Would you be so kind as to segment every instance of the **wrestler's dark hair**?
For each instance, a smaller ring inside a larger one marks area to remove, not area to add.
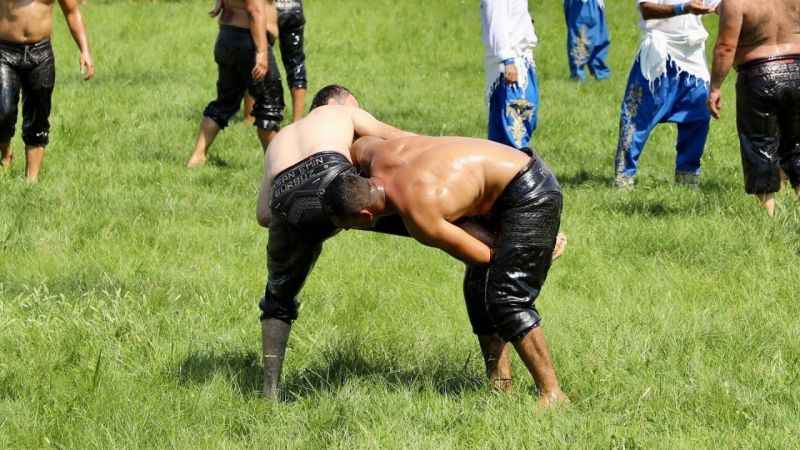
[[[342,174],[335,178],[326,188],[323,200],[326,209],[329,214],[338,217],[353,217],[357,216],[359,212],[369,206],[371,188],[368,179],[357,175],[347,174]]]
[[[328,104],[329,100],[352,94],[350,90],[340,85],[333,84],[324,87],[317,92],[313,99],[310,109],[311,110],[324,105]]]

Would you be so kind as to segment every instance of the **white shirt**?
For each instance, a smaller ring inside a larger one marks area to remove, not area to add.
[[[482,24],[482,37],[487,57],[494,59],[498,62],[522,56],[527,53],[537,45],[538,41],[528,9],[528,0],[481,0],[480,4]]]
[[[710,78],[705,53],[705,44],[708,34],[702,22],[701,15],[687,14],[661,19],[640,20],[640,26],[643,32],[642,41],[640,45],[639,59],[643,76],[652,84],[657,79],[666,74],[668,59],[672,59],[677,66],[679,72],[687,72],[701,80],[708,82]],[[663,5],[676,5],[686,3],[686,0],[636,0],[637,6],[642,3],[651,3]],[[715,7],[720,4],[721,0],[703,0],[706,6]]]

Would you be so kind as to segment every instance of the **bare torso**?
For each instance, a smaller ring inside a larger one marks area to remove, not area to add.
[[[0,41],[28,44],[34,43],[51,36],[53,23],[52,12],[55,0],[0,0]]]
[[[738,65],[756,59],[791,54],[800,54],[800,0],[731,0],[738,2],[743,14],[743,18],[741,33],[739,39],[735,62]]]
[[[265,170],[258,201],[258,217],[267,217],[269,213],[269,199],[272,181],[276,175],[295,164],[317,153],[324,152],[338,152],[351,161],[349,148],[353,141],[355,131],[349,108],[344,106],[323,106],[313,110],[301,120],[284,127],[273,139],[268,148],[265,160]]]
[[[244,0],[224,0],[224,6],[219,18],[219,23],[223,25],[229,25],[249,29],[250,27],[250,15],[248,14]],[[262,0],[265,6],[264,10],[265,14],[266,28],[268,33],[274,37],[278,37],[278,32],[277,11],[273,0]]]
[[[371,159],[370,175],[384,182],[387,196],[397,208],[400,214],[405,216],[421,204],[434,206],[449,223],[464,217],[487,214],[508,184],[530,160],[528,156],[512,148],[485,140],[456,137],[432,137],[418,136],[396,139],[384,143]]]

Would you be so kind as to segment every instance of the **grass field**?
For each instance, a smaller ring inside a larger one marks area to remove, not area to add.
[[[541,41],[537,54],[542,102],[536,147],[557,173],[566,194],[562,229],[571,237],[567,254],[553,269],[538,303],[562,385],[574,403],[563,410],[537,412],[531,379],[515,355],[516,393],[501,396],[487,391],[476,341],[470,331],[461,296],[462,264],[412,241],[356,232],[343,233],[329,242],[302,295],[301,317],[294,326],[284,374],[289,400],[274,405],[260,399],[260,331],[257,304],[264,287],[266,234],[255,222],[255,203],[263,159],[254,131],[237,119],[212,148],[217,163],[191,173],[184,169],[203,108],[214,94],[215,68],[211,54],[216,30],[205,14],[210,2],[145,2],[92,0],[84,7],[98,71],[95,81],[80,81],[77,52],[60,17],[54,39],[59,68],[52,136],[39,185],[25,185],[20,138],[14,140],[18,163],[0,179],[0,448],[627,448],[797,448],[800,441],[800,207],[788,193],[781,194],[778,218],[770,221],[743,192],[734,116],[732,81],[726,85],[724,119],[713,124],[704,164],[703,186],[699,193],[672,185],[675,130],[662,125],[647,145],[637,190],[626,194],[610,188],[620,100],[639,37],[633,1],[607,1],[612,34],[612,81],[579,85],[567,80],[564,21],[559,1],[531,0]],[[485,135],[478,1],[306,0],[311,91],[333,81],[351,86],[367,109],[389,123],[427,134]]]

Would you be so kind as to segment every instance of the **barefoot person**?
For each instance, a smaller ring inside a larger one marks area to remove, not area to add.
[[[44,155],[45,148],[49,141],[51,103],[55,79],[55,63],[50,39],[53,27],[53,7],[56,0],[0,0],[0,162],[5,170],[10,168],[13,157],[10,142],[15,130],[20,92],[23,100],[22,111],[23,115],[22,134],[26,152],[26,177],[29,182],[37,181]],[[80,51],[80,66],[87,81],[93,77],[94,69],[86,32],[77,0],[57,0],[66,19],[68,27]]]
[[[722,105],[721,85],[734,63],[738,70],[737,93],[737,119],[746,192],[757,196],[770,216],[774,215],[775,205],[774,193],[781,188],[781,167],[800,197],[800,0],[723,0],[718,38],[714,53],[711,87],[708,106],[713,116],[719,118]]]
[[[308,115],[280,131],[270,145],[265,160],[265,172],[258,200],[257,218],[260,224],[269,228],[267,251],[268,278],[264,296],[259,304],[261,311],[264,378],[264,396],[276,397],[287,342],[292,322],[298,318],[298,303],[296,298],[320,253],[324,242],[338,231],[322,208],[321,195],[329,182],[341,173],[357,173],[351,162],[349,150],[355,136],[376,136],[384,138],[394,138],[411,134],[386,125],[359,108],[356,98],[344,87],[333,85],[322,89],[315,97]],[[379,231],[405,233],[401,222],[398,229],[389,225]]]
[[[542,288],[549,270],[560,223],[562,197],[557,180],[540,158],[532,152],[526,154],[511,147],[483,140],[451,137],[441,138],[416,136],[385,141],[374,137],[361,138],[350,148],[354,162],[369,179],[350,173],[342,173],[325,189],[325,205],[339,227],[345,228],[370,226],[376,219],[389,214],[399,214],[412,237],[424,244],[437,247],[468,264],[464,286],[469,318],[479,339],[490,376],[497,382],[510,377],[510,366],[502,367],[506,343],[511,341],[539,387],[541,405],[546,406],[567,400],[560,388],[534,303]],[[470,216],[492,216],[496,238],[490,247],[457,226],[458,221]]]
[[[275,14],[269,14],[275,9],[270,0],[218,0],[209,15],[219,18],[219,32],[214,51],[214,57],[218,67],[217,96],[205,109],[193,153],[187,164],[189,168],[201,166],[206,162],[208,150],[219,132],[227,126],[230,119],[239,109],[245,92],[249,92],[255,100],[253,110],[254,122],[262,148],[266,149],[271,140],[279,130],[284,108],[282,85],[273,52],[269,50],[268,19],[272,15],[272,22],[277,20]]]

